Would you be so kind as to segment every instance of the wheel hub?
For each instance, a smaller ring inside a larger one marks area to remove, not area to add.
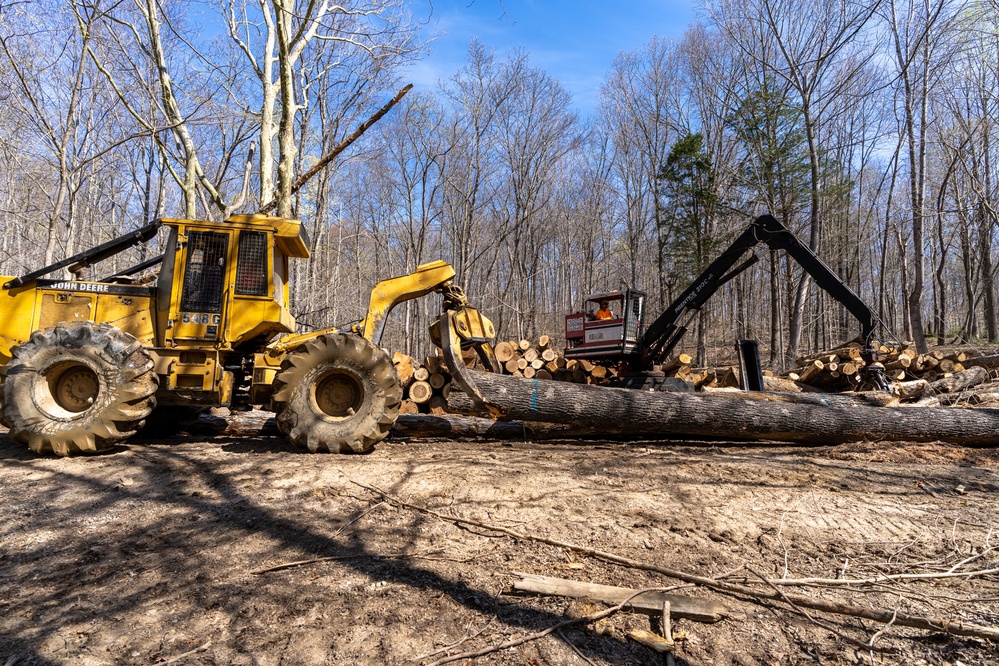
[[[57,378],[52,391],[54,399],[58,405],[69,412],[78,413],[86,410],[94,403],[99,392],[99,381],[95,372],[88,367],[80,365],[74,365],[63,371]]]
[[[327,416],[337,418],[347,417],[353,415],[363,402],[363,390],[358,380],[349,374],[335,373],[327,376],[317,383],[315,391],[315,402],[320,411]]]

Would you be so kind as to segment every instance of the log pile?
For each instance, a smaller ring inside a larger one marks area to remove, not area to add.
[[[964,351],[933,351],[920,355],[907,343],[894,347],[880,345],[878,352],[888,380],[894,387],[891,404],[929,406],[963,404],[994,407],[999,402],[999,389],[988,381],[999,371],[999,356],[975,357]],[[608,385],[618,376],[618,366],[579,359],[567,359],[549,336],[543,334],[535,341],[524,339],[499,342],[493,348],[502,374],[522,378],[559,381],[587,385]],[[860,387],[864,365],[860,343],[851,343],[842,347],[798,359],[796,370],[780,377],[769,371],[763,372],[766,391],[774,393],[798,393],[851,391]],[[406,394],[400,413],[444,415],[448,412],[451,378],[441,357],[433,356],[418,360],[397,352],[392,357]],[[689,354],[681,353],[665,362],[660,368],[665,376],[683,379],[698,391],[711,392],[730,390],[740,387],[739,371],[733,366],[697,368]],[[465,362],[471,367],[476,361],[470,351]]]
[[[950,377],[976,364],[965,351],[944,352],[937,350],[924,354],[919,354],[906,343],[896,347],[879,345],[879,356],[885,368],[885,374],[889,381],[904,382],[914,380],[924,380],[930,383]],[[851,390],[861,382],[860,373],[866,364],[861,357],[861,344],[851,343],[845,347],[810,356],[797,359],[797,370],[788,374],[787,379],[827,390]]]
[[[422,362],[401,352],[394,352],[393,363],[399,375],[404,391],[404,399],[400,410],[400,414],[432,414],[440,416],[447,413],[447,398],[450,392],[451,378],[440,356],[427,356]]]

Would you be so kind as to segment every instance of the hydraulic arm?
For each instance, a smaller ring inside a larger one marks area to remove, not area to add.
[[[685,316],[695,314],[721,286],[756,263],[762,254],[755,254],[736,266],[746,252],[763,243],[772,250],[783,250],[800,265],[815,280],[816,284],[843,305],[861,323],[861,336],[864,342],[863,355],[867,364],[875,364],[877,359],[872,343],[875,326],[875,317],[868,305],[804,244],[773,216],[765,215],[759,217],[674,301],[660,317],[647,327],[637,346],[639,357],[636,364],[643,369],[663,361],[673,350],[686,332],[686,324],[681,322]],[[880,388],[885,388],[883,378],[876,371],[872,381]]]

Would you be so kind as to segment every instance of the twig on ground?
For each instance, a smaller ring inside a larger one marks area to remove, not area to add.
[[[497,616],[493,615],[485,625],[478,631],[474,634],[468,634],[471,627],[471,622],[470,622],[463,637],[454,643],[428,653],[419,656],[414,659],[418,662],[428,659],[441,653],[454,648],[469,640],[473,639],[484,633],[486,629],[490,626]]]
[[[588,624],[610,616],[620,611],[631,599],[646,593],[659,591],[663,588],[646,588],[635,592],[621,603],[608,609],[558,623],[538,632],[507,641],[497,645],[446,657],[431,663],[426,666],[438,666],[456,661],[475,658],[521,645],[544,637],[563,628],[577,624]]]
[[[391,503],[458,524],[470,524],[515,538],[570,549],[614,564],[658,573],[668,577],[704,586],[718,591],[760,599],[789,599],[799,606],[829,613],[869,619],[877,622],[886,623],[895,617],[898,625],[931,631],[941,631],[956,635],[971,636],[999,642],[999,628],[974,624],[942,617],[923,617],[895,614],[877,609],[798,595],[788,595],[777,590],[769,592],[758,589],[634,560],[615,554],[550,538],[526,534],[472,520],[442,514],[397,498],[380,489],[346,477],[352,483],[376,493]]]
[[[873,651],[875,641],[883,635],[894,623],[903,598],[900,596],[896,603],[892,619],[870,637],[869,646]]]
[[[781,586],[795,586],[818,585],[829,587],[835,587],[865,585],[871,585],[893,581],[922,580],[932,580],[952,578],[970,579],[979,576],[995,574],[999,573],[999,568],[992,568],[988,569],[960,572],[951,571],[936,573],[906,574],[886,574],[864,579],[833,579],[823,578],[773,579],[768,582]],[[745,578],[741,582],[754,582],[750,579]]]
[[[803,616],[817,626],[832,633],[846,642],[856,647],[859,647],[878,652],[894,652],[894,650],[883,648],[875,648],[872,642],[868,644],[853,638],[844,634],[828,624],[815,617],[806,610],[800,607],[793,601],[779,588],[764,576],[748,566],[747,570],[752,573],[778,593],[780,596],[794,611]]]
[[[198,647],[169,659],[155,662],[153,666],[165,666],[169,664],[175,663],[185,658],[208,648],[213,644],[209,641]]]
[[[406,559],[417,559],[424,558],[428,555],[436,555],[445,552],[441,550],[431,550],[420,553],[413,554],[401,553],[380,554],[374,553],[329,556],[289,562],[262,569],[251,571],[251,575],[260,575],[271,572],[322,562],[363,558]]]

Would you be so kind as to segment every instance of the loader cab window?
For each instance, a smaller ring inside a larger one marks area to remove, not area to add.
[[[236,295],[268,296],[268,253],[267,236],[264,232],[250,231],[240,231],[239,238],[235,291]]]
[[[586,310],[587,319],[591,321],[601,321],[617,319],[623,316],[623,301],[621,296],[608,295],[603,297],[588,299],[586,302]]]
[[[181,309],[186,312],[221,312],[228,245],[228,234],[215,232],[205,232],[191,231],[188,235],[187,263],[185,271]]]

